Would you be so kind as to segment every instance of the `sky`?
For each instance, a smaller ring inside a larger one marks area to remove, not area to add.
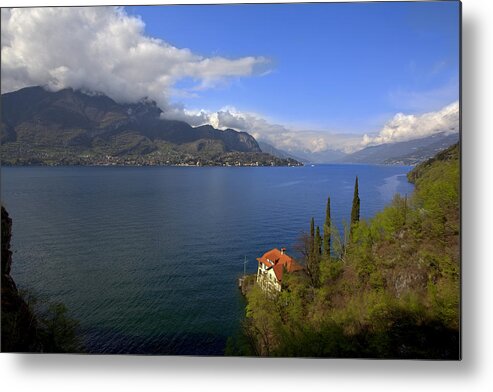
[[[302,149],[316,152],[331,149],[349,152],[369,145],[406,140],[443,131],[458,132],[459,66],[459,3],[454,1],[430,2],[289,4],[112,7],[2,10],[2,93],[29,85],[42,84],[53,90],[69,87],[100,91],[119,101],[134,101],[146,96],[157,101],[164,111],[164,117],[184,120],[194,125],[210,123],[220,128],[230,127],[248,132],[278,147],[291,151]]]

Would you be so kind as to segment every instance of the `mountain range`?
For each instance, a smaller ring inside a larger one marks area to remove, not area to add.
[[[105,95],[86,92],[69,88],[52,93],[41,87],[28,87],[14,92],[2,94],[2,119],[0,128],[1,156],[2,164],[13,165],[40,164],[54,165],[67,164],[112,165],[116,164],[149,165],[297,165],[304,163],[343,163],[398,164],[414,165],[427,159],[458,141],[460,134],[443,132],[427,137],[408,141],[370,146],[350,154],[334,149],[313,153],[308,151],[284,151],[262,140],[258,141],[248,133],[230,129],[220,130],[208,125],[193,127],[186,122],[162,118],[163,111],[153,101],[145,99],[135,103],[118,103]]]
[[[311,161],[281,149],[279,149],[275,147],[271,144],[267,142],[262,140],[258,140],[259,147],[260,147],[263,152],[268,153],[272,155],[277,157],[286,159],[290,158],[299,161],[299,162],[308,163]]]
[[[347,155],[336,161],[343,163],[389,164],[415,165],[428,159],[459,141],[459,133],[452,133],[442,132],[426,137],[407,141],[383,144],[375,146],[370,146],[363,149]]]
[[[290,151],[291,154],[300,158],[306,163],[315,163],[320,164],[336,162],[340,159],[344,158],[347,154],[342,151],[334,149],[329,149],[315,152],[303,150],[298,150]]]
[[[153,101],[145,100],[130,104],[117,103],[106,95],[83,92],[69,88],[52,93],[41,87],[30,87],[2,95],[1,150],[3,164],[148,164],[267,165],[299,165],[296,160],[289,158],[279,158],[263,152],[254,137],[245,132],[239,132],[232,129],[218,130],[209,125],[193,127],[185,122],[165,119],[161,117],[162,111]]]
[[[314,163],[318,164],[331,163],[385,164],[415,165],[428,159],[441,151],[458,142],[459,138],[459,133],[442,132],[427,137],[401,142],[389,143],[372,146],[367,147],[352,153],[347,153],[337,150],[328,150],[316,152],[304,151],[284,151],[276,148],[262,141],[258,141],[262,150],[280,157],[291,157],[304,163]]]

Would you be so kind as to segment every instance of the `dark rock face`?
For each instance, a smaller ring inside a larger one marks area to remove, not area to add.
[[[1,313],[1,352],[33,352],[40,351],[41,347],[37,338],[37,323],[35,318],[28,306],[19,293],[14,281],[10,275],[12,260],[12,252],[10,249],[10,244],[12,232],[12,221],[4,207],[2,205],[1,210]]]
[[[10,245],[12,228],[12,221],[7,212],[5,208],[2,205],[1,210],[1,274],[3,279],[4,275],[10,275],[11,266],[12,260],[12,253],[10,249]]]

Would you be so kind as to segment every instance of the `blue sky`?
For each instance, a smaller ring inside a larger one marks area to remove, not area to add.
[[[251,133],[255,138],[282,149],[315,153],[336,151],[348,153],[372,145],[410,140],[459,131],[459,3],[455,1],[401,2],[240,5],[118,7],[26,8],[2,9],[2,92],[14,91],[22,87],[40,85],[54,91],[69,87],[103,93],[119,102],[135,102],[146,97],[155,101],[163,109],[162,118],[185,121],[194,126],[210,124],[220,129],[231,128]]]
[[[235,106],[238,110],[258,113],[273,121],[306,129],[323,129],[340,132],[362,133],[378,131],[395,113],[418,114],[438,110],[459,98],[459,3],[454,1],[433,2],[363,3],[179,6],[147,7],[125,7],[128,15],[139,15],[145,23],[145,34],[162,39],[179,48],[189,48],[192,52],[206,57],[219,56],[233,59],[246,56],[263,56],[269,59],[268,73],[233,79],[215,88],[199,91],[195,97],[174,96],[171,100],[183,103],[185,107],[214,111],[226,106]],[[186,87],[192,81],[182,80],[176,87]]]

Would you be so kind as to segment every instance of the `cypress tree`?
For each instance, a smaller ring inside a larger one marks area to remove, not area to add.
[[[315,232],[314,218],[312,216],[310,224],[310,234],[308,247],[307,262],[307,269],[313,285],[315,287],[317,287],[319,283],[319,269],[320,257],[322,241],[320,234],[320,229],[318,225]]]
[[[315,259],[317,263],[317,265],[320,260],[320,257],[322,253],[322,239],[319,226],[316,227],[315,244],[315,250],[314,248],[315,254]]]
[[[310,224],[310,240],[309,249],[309,253],[311,256],[314,252],[314,248],[315,230],[314,223],[314,219],[312,216]]]
[[[312,251],[309,257],[309,266],[308,270],[311,278],[313,287],[318,287],[320,283],[320,262],[321,254],[322,238],[320,234],[320,229],[317,225],[313,241],[313,246]]]
[[[358,184],[358,177],[356,176],[354,191],[353,201],[351,213],[350,230],[350,237],[352,234],[353,230],[353,226],[357,224],[359,222],[360,218],[360,202]]]
[[[324,226],[323,247],[323,253],[325,257],[330,258],[331,239],[331,235],[330,231],[331,227],[330,204],[330,197],[328,197],[326,209],[326,216]]]

